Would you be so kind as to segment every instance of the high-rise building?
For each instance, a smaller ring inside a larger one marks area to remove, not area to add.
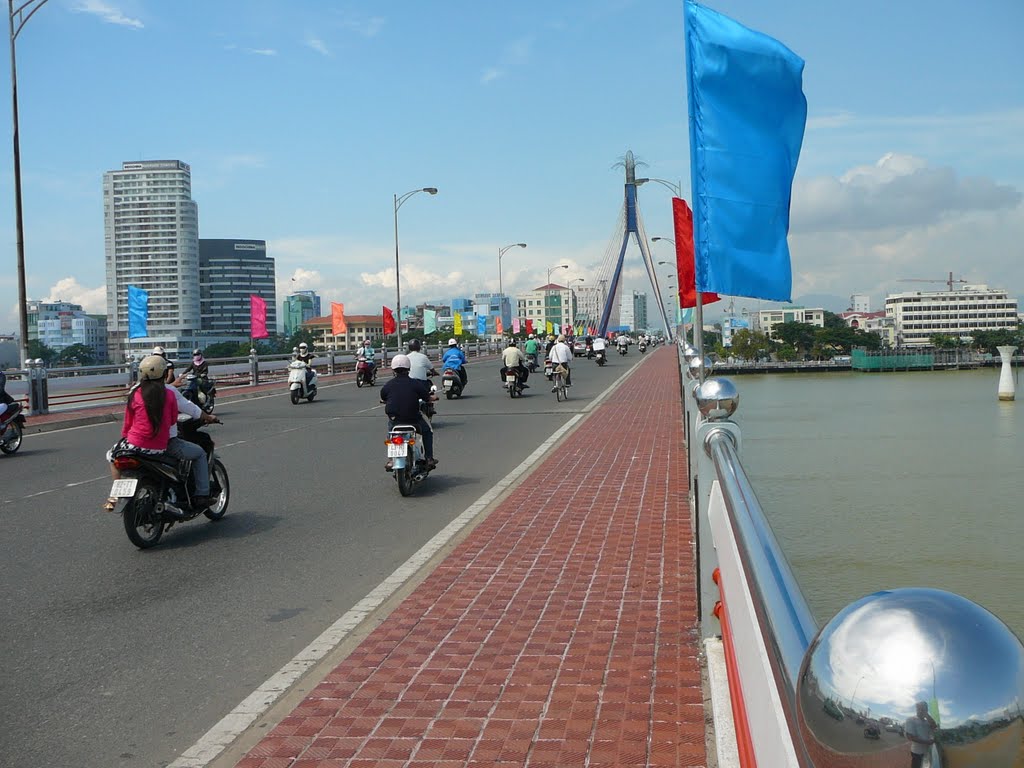
[[[853,294],[850,298],[850,311],[863,314],[870,313],[870,296],[863,294]]]
[[[161,343],[172,355],[195,343],[195,335],[201,327],[200,315],[198,209],[191,197],[190,166],[178,160],[124,162],[121,169],[105,172],[103,179],[103,191],[108,343],[112,359],[120,359],[126,350],[141,352]],[[128,340],[128,288],[131,284],[148,292],[148,337]]]
[[[648,317],[647,304],[647,293],[633,290],[628,292],[623,292],[621,301],[619,322],[620,326],[632,331],[646,330]]]
[[[201,327],[204,332],[222,335],[248,337],[251,331],[251,295],[256,294],[266,301],[267,329],[277,329],[275,267],[274,258],[267,257],[265,240],[199,239],[200,309]]]
[[[306,321],[322,316],[321,305],[321,297],[311,290],[305,290],[296,292],[286,297],[283,304],[283,331],[286,336],[290,336],[300,328]]]
[[[517,313],[520,318],[531,321],[538,333],[545,333],[547,323],[557,326],[562,333],[571,334],[572,323],[576,313],[576,304],[574,292],[568,287],[553,283],[549,283],[534,290],[517,296]]]

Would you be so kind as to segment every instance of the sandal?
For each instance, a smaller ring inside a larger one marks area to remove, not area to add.
[[[104,511],[111,512],[115,511],[119,498],[111,496],[107,498],[102,507]]]

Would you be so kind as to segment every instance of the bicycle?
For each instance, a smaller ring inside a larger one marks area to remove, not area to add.
[[[554,390],[557,401],[567,400],[567,387],[565,381],[565,376],[566,370],[561,364],[555,367],[553,376]]]

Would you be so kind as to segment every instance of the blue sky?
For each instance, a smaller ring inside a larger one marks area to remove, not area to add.
[[[134,159],[180,159],[190,164],[202,238],[264,238],[277,263],[279,299],[293,288],[316,290],[354,313],[394,304],[393,195],[429,185],[440,188],[438,196],[416,195],[400,211],[402,303],[498,289],[497,248],[520,241],[529,247],[506,252],[501,269],[506,293],[542,285],[548,266],[569,262],[562,279],[593,277],[615,231],[622,200],[622,170],[613,166],[629,149],[646,164],[639,173],[690,185],[681,0],[564,0],[560,2],[245,0],[51,0],[23,27],[17,53],[28,297],[79,301],[95,312],[105,310],[101,174]],[[803,83],[810,113],[793,195],[791,241],[795,296],[868,293],[877,309],[887,292],[944,287],[939,283],[899,283],[897,278],[944,279],[948,273],[1024,295],[1024,4],[1016,0],[864,0],[858,4],[816,0],[720,0],[707,5],[784,42],[807,61]],[[7,268],[0,277],[0,331],[17,329],[17,288],[9,90],[0,102],[9,142],[0,155],[0,229]],[[640,204],[648,235],[672,237],[669,192],[657,184],[641,187]],[[638,251],[630,248],[626,286],[644,289]],[[654,253],[672,259],[669,245],[655,244]]]

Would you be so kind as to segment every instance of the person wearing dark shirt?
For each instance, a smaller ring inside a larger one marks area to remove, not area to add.
[[[433,454],[433,437],[431,428],[420,410],[420,401],[436,400],[428,383],[419,379],[414,379],[409,376],[411,362],[406,355],[399,354],[392,357],[391,366],[395,376],[382,387],[380,394],[380,401],[385,404],[385,411],[389,421],[389,430],[397,424],[407,424],[415,426],[422,435],[428,469],[433,469],[438,463]],[[389,458],[386,468],[390,469],[392,464]]]
[[[298,347],[298,352],[296,359],[306,364],[306,385],[308,389],[312,382],[314,371],[314,367],[315,355],[309,349],[308,345],[303,341]]]

